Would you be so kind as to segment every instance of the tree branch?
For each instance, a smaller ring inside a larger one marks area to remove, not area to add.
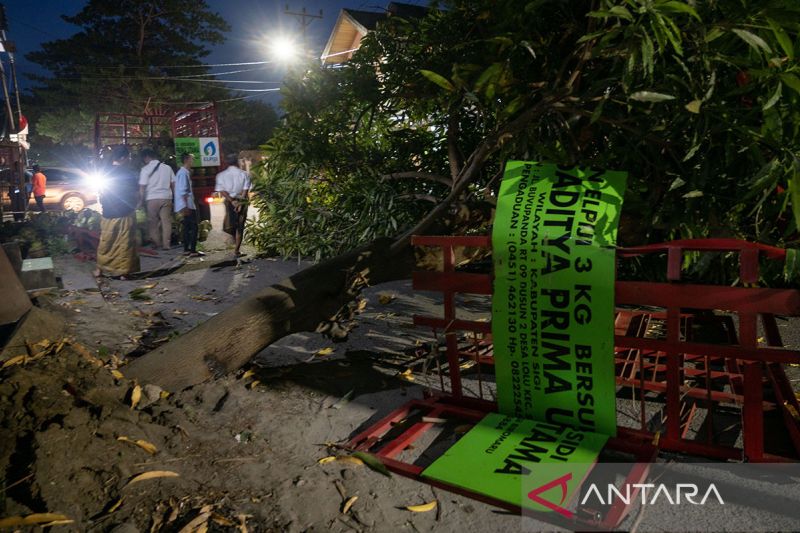
[[[522,130],[531,122],[550,110],[550,106],[563,99],[566,95],[546,96],[539,102],[499,129],[493,134],[487,137],[471,154],[466,165],[462,169],[449,194],[420,221],[414,226],[403,234],[392,244],[391,249],[394,253],[409,245],[411,236],[424,233],[432,224],[448,210],[450,206],[476,177],[490,155],[499,148],[504,140]]]
[[[427,201],[435,204],[439,203],[440,199],[432,195],[424,194],[402,194],[404,195],[399,195],[395,197],[398,200],[404,200],[409,199],[414,200]]]
[[[381,176],[381,180],[412,179],[416,179],[439,182],[449,187],[452,187],[453,183],[451,179],[445,176],[423,172],[409,171],[407,172],[392,173]]]

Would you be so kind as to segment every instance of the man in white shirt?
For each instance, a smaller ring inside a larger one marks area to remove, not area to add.
[[[172,222],[172,184],[174,180],[174,174],[170,166],[157,160],[157,153],[149,148],[143,150],[141,154],[145,165],[141,170],[139,182],[141,202],[146,208],[149,238],[155,247],[159,247],[165,250],[169,250],[171,244]]]
[[[227,168],[217,175],[215,191],[221,193],[225,200],[226,216],[222,230],[234,237],[235,243],[235,257],[241,257],[240,248],[247,216],[248,198],[251,181],[248,173],[240,169],[237,154],[229,154],[226,158]]]

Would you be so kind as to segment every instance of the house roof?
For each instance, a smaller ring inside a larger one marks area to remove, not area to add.
[[[362,27],[365,33],[374,29],[378,22],[386,17],[386,12],[371,12],[344,8],[346,9],[341,10],[345,13]]]
[[[403,18],[423,18],[428,11],[428,7],[397,2],[390,2],[385,11],[375,12],[350,9],[342,9],[321,57],[323,64],[337,64],[342,63],[350,59],[355,50],[359,48],[361,39],[370,31],[374,30],[380,21],[390,16],[397,16]]]

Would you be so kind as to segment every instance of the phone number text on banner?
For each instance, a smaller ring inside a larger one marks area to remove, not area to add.
[[[550,164],[512,161],[507,163],[499,195],[492,239],[495,273],[492,318],[499,411],[506,415],[571,426],[577,429],[612,435],[616,434],[614,363],[613,359],[615,254],[616,235],[627,174],[576,167],[562,167]]]

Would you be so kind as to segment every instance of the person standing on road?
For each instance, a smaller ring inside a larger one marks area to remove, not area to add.
[[[240,250],[247,216],[248,198],[251,181],[247,172],[239,168],[238,157],[234,154],[229,154],[226,158],[227,168],[217,175],[215,191],[221,193],[225,200],[226,214],[222,230],[234,237],[235,244],[235,254],[237,258],[242,256]]]
[[[193,257],[197,257],[201,255],[196,249],[198,237],[198,232],[197,211],[192,187],[191,172],[193,161],[193,155],[185,152],[182,156],[182,164],[175,176],[174,195],[174,206],[175,212],[182,215],[182,238],[184,254]]]
[[[100,192],[100,201],[102,208],[100,223],[101,230],[97,253],[97,268],[94,273],[97,277],[104,275],[115,277],[123,277],[140,270],[140,263],[136,243],[136,228],[135,211],[138,201],[137,179],[134,171],[128,165],[129,151],[126,145],[116,146],[112,153],[113,164],[103,188]]]
[[[32,190],[39,212],[45,212],[44,203],[44,199],[46,195],[46,182],[47,180],[45,174],[41,170],[39,165],[33,165]]]
[[[172,224],[172,184],[175,178],[170,166],[159,161],[154,150],[148,148],[142,151],[142,156],[145,164],[141,170],[139,180],[141,204],[146,207],[149,239],[155,247],[168,250],[171,244]]]

